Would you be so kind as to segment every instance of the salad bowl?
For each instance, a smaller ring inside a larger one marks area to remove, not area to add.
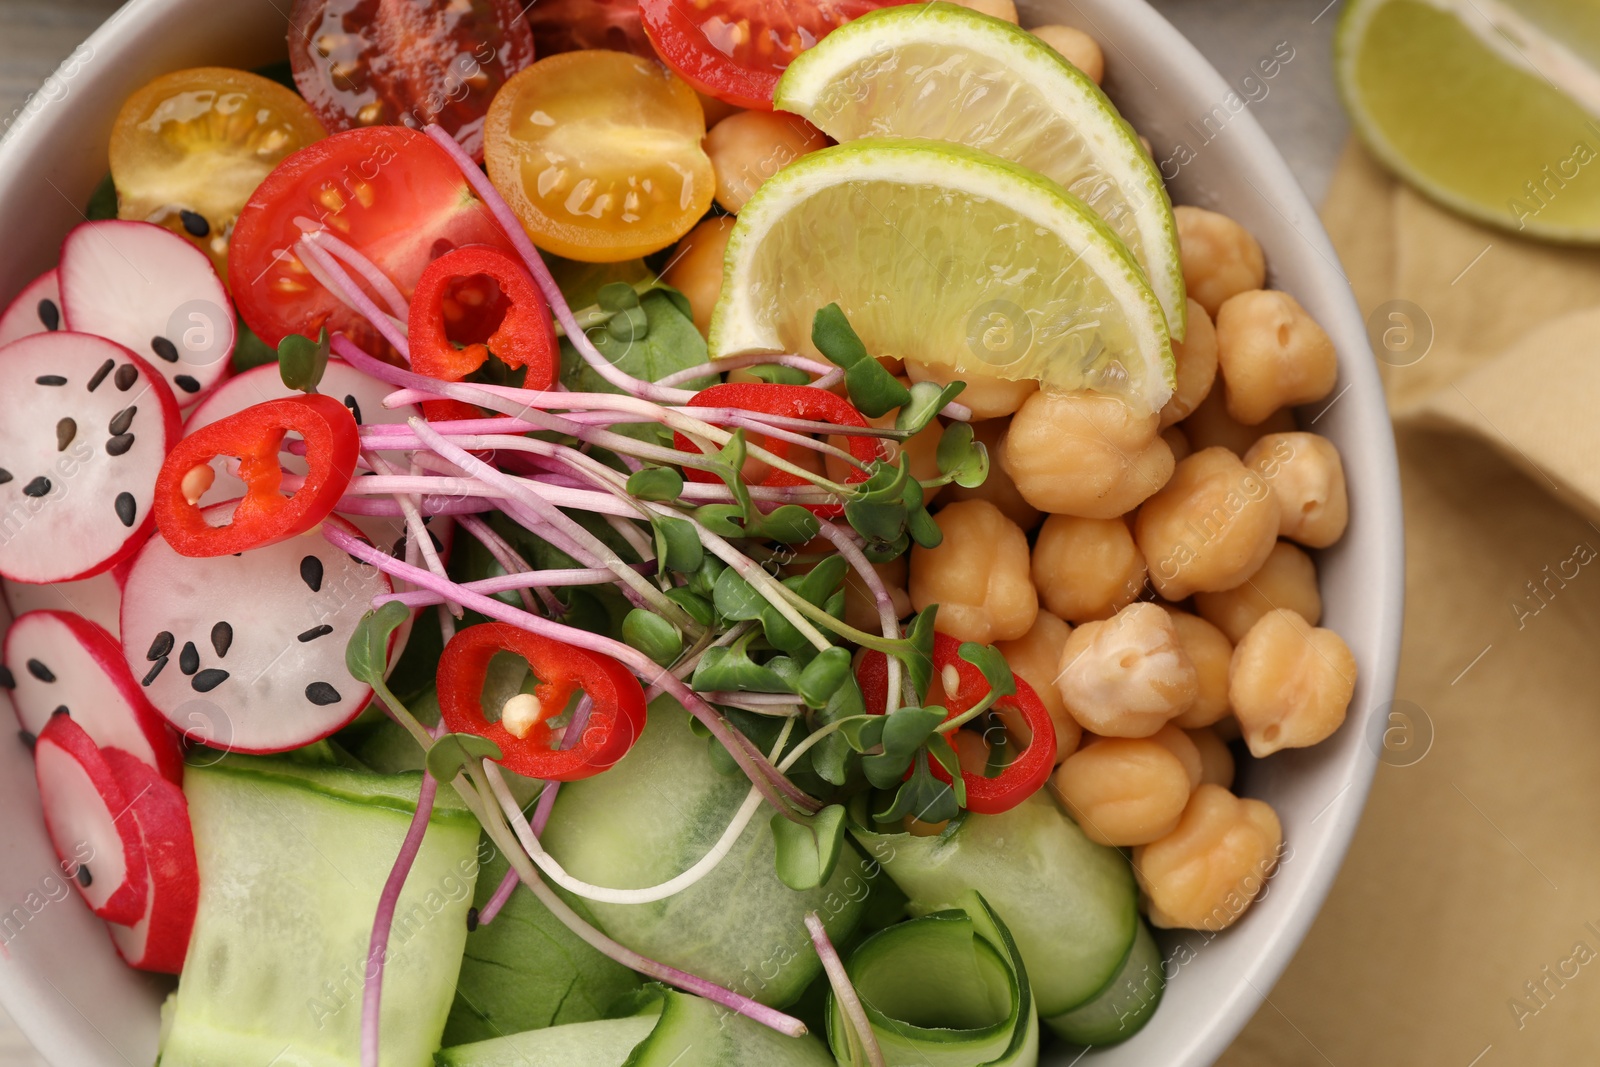
[[[1337,874],[1383,750],[1400,640],[1403,557],[1398,469],[1385,403],[1360,312],[1314,209],[1241,98],[1179,33],[1141,0],[1029,0],[1019,4],[1025,24],[1062,23],[1082,28],[1102,43],[1107,57],[1106,90],[1136,129],[1148,137],[1174,201],[1211,208],[1237,219],[1265,248],[1269,286],[1293,293],[1333,339],[1339,355],[1339,388],[1329,400],[1301,413],[1301,423],[1335,442],[1349,474],[1350,535],[1319,557],[1326,625],[1346,637],[1360,673],[1344,728],[1324,744],[1247,763],[1238,792],[1270,802],[1282,819],[1286,844],[1268,890],[1239,923],[1221,934],[1164,932],[1161,939],[1169,985],[1154,1021],[1129,1042],[1084,1054],[1054,1050],[1041,1063],[1197,1067],[1214,1062],[1258,1008],[1304,938]],[[82,218],[79,210],[106,172],[105,148],[118,106],[129,93],[162,72],[201,64],[256,68],[281,59],[286,17],[273,0],[132,0],[80,48],[22,110],[0,148],[0,227],[8,253],[0,262],[0,295],[8,298],[54,262],[62,237]],[[0,798],[9,814],[0,844],[0,1002],[49,1063],[85,1067],[153,1063],[167,983],[131,971],[120,963],[100,923],[74,899],[44,830],[27,751],[20,745],[0,745]]]

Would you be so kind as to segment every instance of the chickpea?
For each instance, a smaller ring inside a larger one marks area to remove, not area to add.
[[[1241,641],[1259,619],[1274,609],[1292,610],[1314,626],[1321,621],[1322,605],[1314,563],[1306,553],[1288,542],[1280,541],[1273,546],[1266,560],[1258,570],[1236,588],[1219,592],[1202,592],[1195,595],[1196,608],[1201,617],[1216,626],[1235,644]]]
[[[1065,515],[1052,515],[1045,521],[1036,541],[1032,558],[1032,578],[1043,602],[1050,611],[1074,623],[1106,619],[1138,598],[1146,580],[1146,564],[1124,519],[1088,519]]]
[[[1010,415],[1017,411],[1027,399],[1038,391],[1039,383],[1033,380],[1010,381],[986,375],[961,372],[952,367],[906,359],[904,366],[907,375],[914,382],[930,381],[945,385],[957,380],[964,381],[967,385],[956,401],[972,409],[974,420],[985,420]]]
[[[705,117],[705,126],[709,130],[723,120],[741,111],[737,105],[731,104],[697,90],[696,94],[701,104]]]
[[[1071,755],[1056,771],[1051,783],[1063,806],[1089,838],[1101,844],[1121,847],[1146,844],[1168,835],[1176,826],[1192,794],[1189,774],[1182,760],[1156,738],[1105,738]]]
[[[1296,426],[1293,414],[1289,409],[1280,409],[1255,427],[1244,426],[1229,415],[1226,407],[1225,390],[1219,383],[1211,393],[1181,425],[1195,450],[1213,447],[1224,447],[1242,457],[1259,438],[1270,434],[1295,431]]]
[[[1188,457],[1178,466],[1170,482],[1142,506],[1136,521],[1136,537],[1157,590],[1169,601],[1179,601],[1196,592],[1229,589],[1242,583],[1262,566],[1276,541],[1279,518],[1277,502],[1265,480],[1225,448],[1209,448]]]
[[[1055,727],[1058,764],[1078,748],[1082,729],[1068,711],[1055,682],[1062,651],[1071,633],[1071,625],[1045,610],[1040,610],[1031,629],[1020,638],[997,643],[996,648],[1002,653],[1015,675],[1031,687],[1049,712]],[[1020,729],[1002,709],[1001,717],[1009,732],[1020,733]]]
[[[1199,749],[1186,732],[1170,721],[1149,739],[1162,745],[1178,759],[1184,768],[1189,781],[1189,787],[1191,791],[1201,783],[1204,771],[1204,763]]]
[[[1216,330],[1210,316],[1198,302],[1191,298],[1187,302],[1187,327],[1185,340],[1172,342],[1177,382],[1175,391],[1161,411],[1159,424],[1164,430],[1190,416],[1211,392],[1217,375],[1218,355]]]
[[[1175,462],[1180,462],[1194,451],[1183,429],[1177,426],[1171,426],[1161,431],[1161,437],[1168,445],[1173,454]]]
[[[844,604],[845,622],[852,627],[871,633],[880,633],[881,624],[876,603],[862,578],[852,569],[847,572],[844,584]],[[912,610],[907,586],[909,571],[908,557],[902,556],[888,563],[872,565],[888,592],[897,618],[905,618]]]
[[[1337,356],[1331,339],[1292,296],[1285,293],[1256,289],[1230,297],[1217,314],[1218,363],[1225,388],[1228,413],[1246,426],[1259,424],[1278,409],[1321,400],[1332,392],[1338,376]]]
[[[1280,608],[1263,616],[1237,646],[1230,670],[1230,698],[1250,752],[1259,759],[1285,748],[1312,746],[1332,735],[1344,721],[1353,693],[1357,670],[1355,660],[1344,640],[1331,630],[1316,628],[1294,611]]]
[[[1183,647],[1196,667],[1199,691],[1194,703],[1173,721],[1179,728],[1190,729],[1209,726],[1228,715],[1228,673],[1234,646],[1224,632],[1204,618],[1167,606]]]
[[[1010,476],[999,463],[1000,442],[1010,425],[1010,419],[991,419],[971,423],[975,439],[986,447],[990,461],[990,469],[984,484],[970,489],[953,483],[945,487],[942,497],[947,502],[976,499],[986,500],[998,507],[1003,513],[1025,531],[1030,531],[1037,527],[1042,517],[1040,512],[1023,498]]]
[[[1079,392],[1040,391],[1029,398],[1013,419],[1000,448],[999,460],[1026,501],[1042,511],[1090,518],[1115,519],[1139,505],[1166,484],[1175,464],[1169,446],[1157,436],[1157,415],[1139,416],[1115,397]]]
[[[1212,725],[1210,729],[1225,744],[1230,744],[1243,738],[1238,719],[1232,714]]]
[[[1276,865],[1283,839],[1281,823],[1272,808],[1262,801],[1238,798],[1220,786],[1203,783],[1194,793],[1172,833],[1135,849],[1132,863],[1142,891],[1148,900],[1148,918],[1155,927],[1220,931],[1235,922],[1253,902]]]
[[[992,504],[974,500],[951,505],[940,511],[938,521],[944,542],[933,550],[915,545],[911,552],[909,590],[913,608],[919,612],[937,602],[939,629],[959,639],[986,644],[1023,637],[1034,624],[1038,609],[1037,597],[1028,572],[1029,560],[1026,534]]]
[[[1242,226],[1227,216],[1198,207],[1178,206],[1174,211],[1180,245],[1181,266],[1189,296],[1199,302],[1213,319],[1224,302],[1237,293],[1260,288],[1265,284],[1265,260],[1260,244]]]
[[[1279,499],[1281,515],[1279,534],[1313,548],[1328,548],[1342,537],[1348,524],[1349,508],[1345,478],[1340,455],[1332,442],[1320,435],[1296,432],[1271,434],[1260,439],[1244,456],[1245,465],[1259,470]]]
[[[1229,746],[1210,728],[1186,731],[1200,756],[1202,768],[1201,782],[1219,786],[1231,790],[1235,774],[1235,761]]]
[[[1196,672],[1167,613],[1151,603],[1134,603],[1107,620],[1086,623],[1072,632],[1063,648],[1056,683],[1068,711],[1086,729],[1104,737],[1149,737],[1193,702],[1199,690]]]
[[[1019,23],[1019,17],[1014,0],[951,0],[959,5],[1011,23],[1015,25]]]
[[[781,169],[801,157],[827,146],[829,140],[819,131],[797,115],[765,111],[742,111],[729,116],[711,128],[705,139],[704,146],[716,176],[716,199],[725,210],[737,214],[761,185]]]
[[[1062,25],[1047,25],[1034,28],[1031,33],[1069,61],[1098,85],[1103,82],[1105,61],[1101,47],[1092,37],[1078,29]]]
[[[664,282],[683,292],[691,304],[694,323],[703,336],[708,334],[712,313],[722,291],[725,250],[735,224],[731,217],[705,219],[684,237],[662,277]]]

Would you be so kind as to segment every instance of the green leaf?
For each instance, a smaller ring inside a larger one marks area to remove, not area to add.
[[[745,513],[744,507],[734,504],[709,504],[697,508],[694,513],[696,520],[710,532],[725,538],[737,538],[745,536],[745,530],[742,524]]]
[[[727,568],[721,560],[711,554],[707,553],[701,564],[690,577],[686,588],[702,597],[709,599],[713,596],[716,583]]]
[[[788,544],[801,544],[816,538],[820,528],[818,517],[804,507],[790,504],[781,506],[768,513],[757,513],[757,518],[746,524],[745,531],[747,536],[766,538]]]
[[[84,211],[85,220],[98,221],[117,219],[119,211],[119,201],[112,174],[107,173],[94,191]]]
[[[911,814],[923,822],[936,823],[955,818],[961,811],[951,787],[934,777],[925,758],[914,759],[911,778],[901,785],[890,809],[873,817],[879,822],[896,822]]]
[[[359,623],[346,646],[346,666],[351,676],[375,688],[383,685],[388,665],[388,653],[393,633],[410,618],[410,611],[406,606],[397,602],[389,602],[377,610],[368,612]]]
[[[232,370],[237,374],[277,361],[277,351],[259,338],[240,317],[236,319],[236,336],[234,349],[231,359]]]
[[[633,285],[623,281],[615,281],[602,286],[596,295],[596,302],[602,310],[615,313],[641,307],[640,295]]]
[[[943,734],[933,733],[927,740],[928,751],[952,778],[952,789],[957,803],[962,809],[966,807],[966,789],[959,757],[952,744]]]
[[[912,435],[921,431],[952,401],[964,391],[966,384],[958,381],[942,386],[934,381],[912,383],[910,390],[910,398],[900,409],[896,421],[896,428]]]
[[[629,476],[625,487],[629,494],[639,499],[660,502],[674,502],[682,495],[684,484],[683,476],[678,470],[668,467],[645,467]]]
[[[819,607],[824,606],[828,600],[840,587],[849,568],[849,562],[841,555],[832,555],[825,558],[805,574],[784,580],[783,584],[795,592],[808,602]]]
[[[426,763],[428,772],[440,783],[446,784],[452,781],[469,765],[475,765],[483,759],[500,760],[504,755],[496,743],[475,734],[449,733],[438,738],[428,750]]]
[[[1009,696],[1016,693],[1015,678],[1003,654],[995,647],[972,642],[963,642],[959,648],[959,654],[962,659],[978,667],[988,684],[993,695],[997,697]]]
[[[665,568],[682,573],[691,573],[699,568],[705,556],[704,548],[697,531],[692,523],[685,519],[656,514],[652,514],[650,520],[654,533],[657,558]]]
[[[729,647],[714,647],[707,650],[698,664],[692,679],[692,687],[699,692],[735,691],[769,693],[792,693],[793,689],[779,672],[768,666],[756,663],[748,657],[748,639]]]
[[[773,815],[770,824],[776,846],[776,868],[779,879],[792,890],[801,891],[814,889],[828,881],[837,865],[844,838],[845,808],[834,803],[812,817],[797,822],[780,812]]]
[[[812,335],[813,343],[820,353],[836,365],[847,370],[862,361],[870,358],[865,346],[838,304],[833,303],[818,311],[814,317]]]
[[[937,706],[925,707],[902,707],[887,717],[882,733],[882,743],[885,754],[909,759],[927,740],[948,716],[947,709]]]
[[[732,621],[758,620],[769,606],[768,602],[751,584],[729,567],[721,575],[716,582],[713,601],[717,611],[723,618]]]
[[[834,694],[851,676],[851,655],[846,648],[834,647],[817,655],[801,672],[796,688],[804,703],[812,709],[822,709],[827,705]]]
[[[941,474],[953,477],[956,483],[966,488],[976,488],[986,481],[990,466],[990,460],[986,447],[980,442],[975,441],[971,424],[958,422],[947,427],[942,435],[937,451],[937,464]]]
[[[936,548],[943,542],[942,530],[925,508],[923,488],[917,480],[911,479],[906,484],[903,497],[906,509],[906,531],[915,543],[925,548]]]
[[[762,381],[775,384],[798,385],[808,385],[811,380],[810,376],[800,369],[777,364],[760,364],[744,368],[744,373],[752,375]]]
[[[715,622],[715,613],[712,603],[706,598],[686,587],[676,587],[665,592],[666,597],[681,607],[700,625],[711,628]]]
[[[286,388],[314,394],[325,372],[330,352],[330,336],[325,326],[316,341],[298,334],[291,334],[283,338],[278,347],[278,359],[281,378]]]
[[[910,546],[910,536],[904,533],[892,541],[868,541],[863,547],[863,553],[869,562],[877,564],[889,563],[903,556]]]
[[[877,418],[910,402],[911,392],[875,359],[866,359],[855,364],[845,371],[845,382],[851,403],[869,418]]]
[[[628,343],[644,341],[648,334],[649,326],[648,316],[643,308],[638,306],[619,311],[606,325],[606,333],[617,341]]]
[[[908,629],[904,643],[895,653],[905,665],[910,676],[914,690],[921,698],[925,698],[931,684],[934,665],[933,660],[934,628],[937,605],[932,605],[917,615]]]
[[[683,637],[676,627],[656,613],[645,608],[634,608],[624,619],[622,627],[623,642],[644,654],[661,666],[670,666],[683,652]]]

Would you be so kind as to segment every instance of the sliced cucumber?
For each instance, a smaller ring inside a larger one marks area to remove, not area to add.
[[[977,889],[1005,922],[1018,943],[1042,1017],[1049,1018],[1086,1004],[1111,982],[1130,952],[1138,921],[1136,887],[1128,861],[1116,850],[1092,843],[1049,797],[1040,792],[1006,813],[990,816],[969,814],[935,837],[875,833],[856,823],[851,830],[870,854],[910,898],[914,917],[959,906],[964,891]]]
[[[775,845],[766,814],[759,814],[712,873],[687,890],[652,904],[610,904],[582,901],[604,932],[642,954],[708,979],[770,1005],[783,1006],[798,998],[822,967],[803,924],[806,912],[818,910],[834,943],[847,942],[858,927],[868,883],[859,853],[848,849],[826,884],[801,893],[784,886],[775,873]],[[620,888],[646,888],[674,877],[698,862],[721,836],[748,792],[748,782],[719,775],[711,764],[706,742],[691,731],[686,711],[665,696],[651,706],[645,730],[629,754],[607,773],[562,786],[544,840],[547,850],[574,876],[594,884]]]
[[[1165,980],[1161,950],[1146,925],[1141,921],[1131,950],[1122,968],[1109,986],[1093,999],[1077,1009],[1045,1020],[1046,1024],[1060,1037],[1075,1044],[1096,1046],[1119,1043],[1137,1033],[1152,1017],[1163,995]]]
[[[658,1015],[649,1014],[623,1019],[594,1021],[557,1026],[445,1049],[435,1056],[436,1067],[622,1067],[632,1052],[657,1027]]]
[[[161,1062],[164,1067],[232,1067],[254,1063],[304,1067],[359,1067],[361,1006],[369,940],[380,894],[415,811],[420,775],[370,775],[342,767],[260,758],[208,754],[192,760],[184,778],[201,877],[198,914]],[[384,1067],[415,1067],[429,1063],[443,1030],[466,937],[466,916],[478,870],[476,821],[447,791],[443,792],[398,904],[384,975],[381,1045]]]

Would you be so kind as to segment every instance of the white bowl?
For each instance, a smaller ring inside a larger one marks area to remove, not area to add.
[[[1362,809],[1376,764],[1396,670],[1402,616],[1403,556],[1398,472],[1391,428],[1361,315],[1317,216],[1276,150],[1224,80],[1172,26],[1140,0],[1023,0],[1025,24],[1064,22],[1086,29],[1104,45],[1110,93],[1164,161],[1184,142],[1194,153],[1166,167],[1175,201],[1215,208],[1239,220],[1265,247],[1272,285],[1294,294],[1331,335],[1340,353],[1340,394],[1314,425],[1340,447],[1348,475],[1352,521],[1346,540],[1320,556],[1326,622],[1349,642],[1361,671],[1349,722],[1332,739],[1313,749],[1286,753],[1243,767],[1240,790],[1270,802],[1282,818],[1290,851],[1262,900],[1232,929],[1214,939],[1199,935],[1164,939],[1173,979],[1152,1024],[1123,1046],[1055,1060],[1104,1067],[1200,1067],[1213,1062],[1248,1021],[1297,949],[1332,884]],[[194,65],[260,66],[282,57],[286,18],[274,0],[133,0],[68,60],[0,145],[0,229],[7,254],[0,258],[0,296],[8,297],[55,261],[59,243],[104,172],[109,129],[123,98],[157,74]],[[117,959],[102,927],[73,896],[59,902],[60,873],[43,830],[28,754],[20,744],[0,743],[0,809],[8,813],[0,843],[0,1001],[43,1055],[57,1067],[125,1067],[154,1061],[163,984],[125,969]],[[1202,146],[1188,122],[1219,113],[1230,116],[1214,139]]]

